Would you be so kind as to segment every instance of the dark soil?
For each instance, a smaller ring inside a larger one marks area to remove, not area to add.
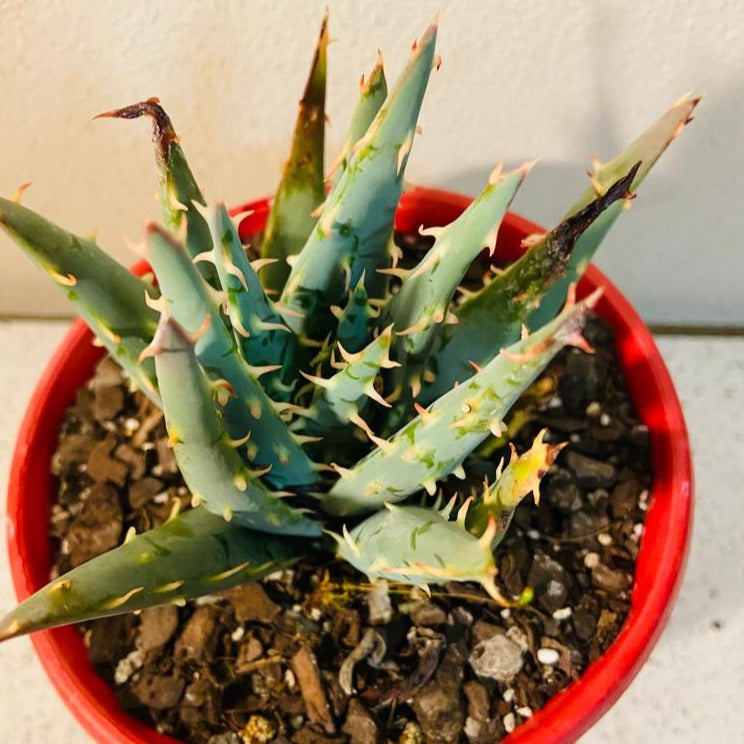
[[[523,601],[521,608],[501,608],[476,587],[460,584],[433,588],[431,597],[409,587],[366,584],[365,578],[339,562],[301,566],[254,584],[177,607],[173,605],[80,625],[95,669],[113,685],[122,706],[157,729],[183,741],[214,744],[255,744],[272,741],[300,744],[402,742],[497,742],[583,672],[614,641],[628,612],[634,567],[643,529],[651,472],[648,431],[636,418],[615,358],[611,332],[601,320],[590,319],[585,335],[598,351],[593,355],[565,349],[519,405],[524,422],[513,440],[521,452],[541,428],[549,427],[549,440],[570,442],[543,482],[541,504],[523,503],[498,551],[499,587],[505,595]],[[139,532],[164,522],[177,500],[186,509],[191,501],[167,444],[162,415],[139,395],[128,392],[114,364],[106,360],[66,415],[53,467],[59,482],[58,502],[53,509],[51,530],[59,545],[54,573],[62,572],[120,544],[130,526]],[[478,483],[504,453],[503,449],[472,459],[468,471]]]

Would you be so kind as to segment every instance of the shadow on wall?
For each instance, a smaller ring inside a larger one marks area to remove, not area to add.
[[[713,91],[702,99],[693,122],[669,148],[640,187],[632,209],[617,222],[598,251],[596,262],[629,298],[647,322],[672,325],[744,327],[744,295],[739,288],[744,272],[744,254],[741,237],[744,232],[744,212],[741,208],[741,198],[744,193],[744,175],[739,164],[744,162],[744,140],[738,134],[744,113],[744,80],[733,88],[737,94]],[[606,161],[630,143],[617,136],[606,119],[606,107],[598,107],[598,119],[580,129],[586,134],[572,150],[581,151],[585,158],[564,164],[540,159],[514,201],[513,209],[550,229],[585,188],[590,155],[596,154]],[[453,173],[438,186],[474,195],[484,187],[491,169],[490,165]],[[653,122],[638,121],[637,134]],[[510,157],[507,164],[512,167],[522,162]],[[664,113],[663,101],[657,114]]]
[[[540,160],[515,200],[515,210],[550,228],[586,186],[582,175],[589,166],[589,155],[608,160],[628,144],[613,115],[624,107],[617,94],[625,78],[622,69],[626,61],[656,60],[660,68],[648,67],[648,74],[657,78],[654,87],[668,92],[669,100],[659,99],[657,116],[689,87],[704,98],[696,112],[697,119],[668,150],[640,188],[632,210],[615,225],[598,252],[596,262],[624,292],[649,324],[744,327],[744,294],[739,287],[744,273],[744,210],[740,207],[744,189],[744,139],[740,135],[744,112],[744,70],[730,49],[740,46],[742,26],[724,28],[716,54],[717,65],[712,65],[710,55],[691,42],[690,25],[702,6],[686,18],[682,13],[666,28],[627,27],[624,11],[615,3],[592,3],[583,36],[586,40],[591,85],[578,91],[566,79],[567,95],[591,99],[593,116],[587,121],[558,121],[561,130],[574,133],[564,150],[576,154],[576,161],[561,163]],[[441,186],[473,195],[481,191],[491,166],[481,168],[454,174]],[[669,58],[657,57],[658,39],[665,34],[679,43],[678,53]],[[632,137],[644,130],[654,119],[630,115],[633,122]],[[670,20],[656,7],[651,15],[662,23]],[[685,81],[678,91],[671,80]],[[516,164],[513,153],[505,153],[511,164]],[[545,122],[548,127],[552,113],[546,111]],[[527,160],[539,153],[522,153]]]

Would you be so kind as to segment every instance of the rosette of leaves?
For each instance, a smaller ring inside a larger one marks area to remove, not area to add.
[[[521,258],[476,287],[461,284],[470,266],[494,253],[499,226],[532,164],[507,172],[498,167],[474,202],[451,224],[427,230],[435,241],[418,263],[406,265],[392,240],[394,218],[430,72],[438,66],[435,23],[414,44],[407,64],[389,92],[380,58],[362,86],[342,150],[327,173],[324,162],[327,25],[324,20],[296,123],[290,154],[273,200],[259,255],[249,256],[223,203],[207,205],[169,118],[155,98],[101,115],[123,119],[150,117],[153,127],[164,224],[148,224],[143,248],[157,283],[133,276],[90,240],[71,234],[13,200],[0,200],[0,225],[54,281],[137,387],[162,408],[177,462],[194,499],[192,509],[53,580],[0,622],[1,637],[194,597],[258,579],[321,549],[344,558],[372,580],[385,579],[423,586],[449,581],[475,582],[497,599],[494,552],[518,503],[530,493],[538,500],[540,480],[562,447],[539,436],[529,450],[493,471],[493,479],[443,505],[436,495],[443,478],[466,476],[470,454],[488,439],[501,436],[509,409],[564,345],[588,346],[581,334],[583,320],[598,294],[574,302],[571,288],[659,155],[689,120],[697,100],[684,98],[614,160],[593,163],[590,186],[551,231],[530,237]]]

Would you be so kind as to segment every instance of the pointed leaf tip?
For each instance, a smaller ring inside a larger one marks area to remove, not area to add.
[[[10,200],[17,204],[21,204],[22,198],[26,190],[27,190],[32,186],[32,182],[26,182],[19,185],[15,190]]]
[[[143,101],[124,107],[107,111],[97,115],[93,119],[110,118],[135,119],[145,115],[151,117],[153,124],[153,138],[158,146],[158,151],[161,159],[165,161],[168,156],[170,145],[179,139],[168,116],[157,97],[151,97]]]

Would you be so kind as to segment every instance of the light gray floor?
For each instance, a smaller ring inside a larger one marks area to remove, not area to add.
[[[667,337],[658,340],[685,408],[694,453],[696,477],[696,520],[686,577],[670,623],[647,664],[615,707],[581,740],[581,744],[679,744],[700,740],[734,744],[744,741],[744,715],[740,707],[744,694],[744,500],[741,490],[744,483],[744,339]],[[91,740],[80,730],[47,681],[25,638],[0,646],[0,742],[7,744],[48,741],[88,744]],[[67,325],[55,322],[15,321],[0,323],[0,527],[3,535],[8,468],[16,433],[32,388]],[[0,613],[14,604],[5,548],[0,549]]]

